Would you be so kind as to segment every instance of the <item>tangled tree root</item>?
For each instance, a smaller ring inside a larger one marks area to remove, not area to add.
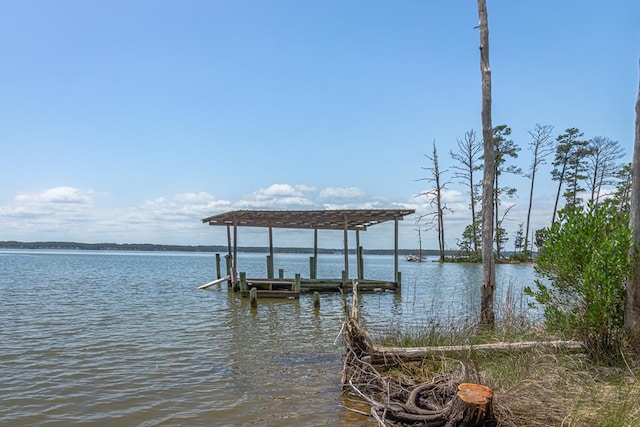
[[[418,384],[394,376],[381,374],[377,368],[385,368],[386,363],[374,365],[372,357],[374,344],[370,335],[359,325],[357,307],[357,282],[353,283],[352,306],[350,311],[346,298],[343,293],[344,308],[346,319],[343,326],[346,351],[343,360],[342,383],[345,391],[366,401],[371,406],[371,416],[376,419],[381,426],[392,425],[419,425],[433,427],[490,427],[498,426],[492,414],[492,390],[482,385],[466,383],[452,375],[440,375],[428,383]]]

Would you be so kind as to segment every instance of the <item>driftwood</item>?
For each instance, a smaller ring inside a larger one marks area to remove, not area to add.
[[[405,361],[411,361],[420,360],[431,355],[445,355],[471,353],[481,353],[490,352],[497,353],[518,350],[522,351],[526,350],[548,348],[559,350],[572,351],[582,351],[584,347],[583,343],[576,341],[531,341],[527,342],[505,342],[471,345],[445,346],[415,347],[406,348],[404,347],[390,347],[373,344],[370,350],[370,355],[372,359],[379,360],[386,360],[399,359]]]
[[[342,382],[344,391],[363,400],[371,406],[371,415],[382,427],[390,424],[399,425],[419,425],[433,427],[489,427],[498,425],[492,416],[492,404],[493,392],[487,387],[477,384],[466,383],[451,375],[442,375],[435,378],[430,383],[417,384],[391,376],[381,374],[372,361],[376,348],[370,335],[359,325],[357,305],[357,282],[353,282],[352,305],[350,310],[346,298],[343,293],[346,320],[343,326],[346,351],[343,360]]]

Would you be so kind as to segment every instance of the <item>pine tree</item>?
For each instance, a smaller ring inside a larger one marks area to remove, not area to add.
[[[584,135],[576,128],[567,128],[564,134],[559,135],[556,139],[556,152],[552,164],[554,168],[551,173],[552,175],[552,180],[557,181],[558,183],[552,218],[552,223],[554,223],[557,215],[559,200],[562,193],[562,188],[568,180],[568,176],[572,167],[571,164],[575,154],[573,153],[580,147],[584,147],[587,142],[578,140]]]

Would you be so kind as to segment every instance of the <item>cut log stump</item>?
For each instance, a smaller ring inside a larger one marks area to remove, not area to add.
[[[480,427],[496,425],[492,413],[492,407],[493,391],[489,388],[482,385],[470,383],[463,383],[458,386],[458,390],[451,403],[450,416],[445,426],[450,427],[456,426],[463,427]]]

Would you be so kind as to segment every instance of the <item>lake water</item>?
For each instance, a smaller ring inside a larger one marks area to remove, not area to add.
[[[322,294],[319,314],[313,311],[311,295],[302,294],[299,300],[261,300],[257,310],[251,311],[247,300],[227,290],[226,284],[203,291],[196,287],[215,279],[215,254],[185,253],[135,253],[96,251],[0,251],[0,425],[39,426],[95,425],[140,426],[374,426],[372,421],[341,408],[340,392],[342,300],[339,294]],[[434,321],[475,320],[478,309],[481,265],[410,263],[400,259],[403,290],[361,295],[361,320],[374,337],[394,329],[411,330]],[[522,286],[533,284],[534,272],[530,266],[498,265],[496,300],[498,307],[510,291],[520,299]],[[365,255],[365,278],[393,279],[393,257]],[[288,278],[298,272],[308,278],[308,255],[275,254],[275,271],[283,267]],[[265,254],[238,254],[239,269],[254,277],[267,275]],[[342,255],[320,255],[318,277],[340,277],[344,259]]]

